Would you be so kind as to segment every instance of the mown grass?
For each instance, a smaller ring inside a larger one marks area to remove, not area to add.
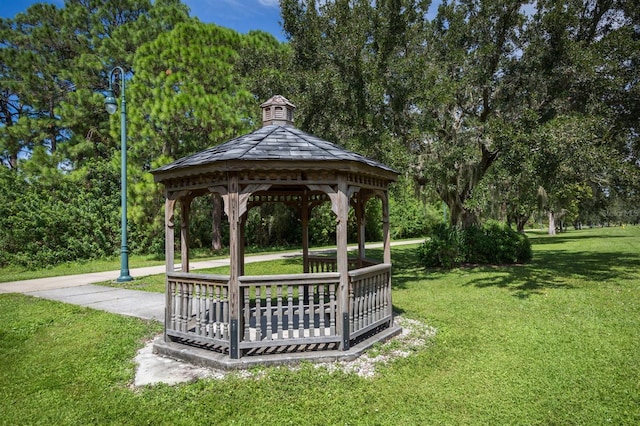
[[[411,247],[394,247],[394,306],[397,312],[439,328],[431,345],[382,368],[373,380],[339,372],[332,373],[306,365],[296,371],[270,367],[260,379],[242,379],[234,376],[221,380],[206,380],[171,387],[163,385],[134,390],[129,387],[135,371],[131,361],[142,341],[161,329],[157,324],[18,295],[0,295],[0,414],[1,424],[396,424],[639,424],[640,417],[640,227],[576,231],[552,238],[534,234],[534,261],[523,266],[462,268],[451,271],[428,271],[420,267]]]

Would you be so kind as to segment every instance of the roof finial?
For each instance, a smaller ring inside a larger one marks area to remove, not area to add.
[[[270,125],[293,126],[294,118],[295,105],[294,105],[284,97],[280,95],[275,95],[259,106],[262,108],[262,115],[263,127]]]

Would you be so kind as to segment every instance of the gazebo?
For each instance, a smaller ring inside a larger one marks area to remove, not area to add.
[[[263,125],[260,129],[177,161],[152,171],[156,182],[162,183],[165,189],[166,275],[166,307],[163,339],[157,342],[154,349],[157,353],[204,362],[210,357],[214,365],[237,366],[251,358],[263,360],[269,356],[281,362],[283,358],[301,359],[354,354],[354,348],[390,337],[401,330],[393,324],[392,309],[388,185],[397,179],[397,172],[384,165],[297,129],[293,124],[295,106],[282,96],[276,95],[261,105]],[[284,203],[295,208],[299,215],[302,227],[302,273],[290,275],[248,276],[244,274],[245,221],[249,210],[265,203]],[[225,275],[191,273],[189,263],[189,222],[190,206],[193,198],[212,194],[221,196],[229,227],[230,274]],[[310,212],[315,206],[329,202],[336,219],[336,255],[322,256],[309,253],[308,234]],[[375,196],[382,201],[383,262],[371,260],[365,256],[365,204]],[[358,245],[357,256],[349,257],[347,243],[347,222],[351,207],[357,222]],[[175,215],[178,204],[180,208],[180,271],[174,269],[175,241]]]

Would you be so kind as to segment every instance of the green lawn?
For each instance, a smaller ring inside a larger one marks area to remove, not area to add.
[[[401,315],[422,321],[439,329],[431,345],[380,368],[373,380],[340,372],[332,373],[306,365],[294,372],[282,367],[267,369],[260,379],[243,379],[232,376],[222,380],[206,380],[171,387],[163,385],[131,390],[134,368],[132,360],[141,343],[162,328],[157,324],[18,295],[0,295],[0,424],[393,424],[404,425],[441,424],[595,424],[640,424],[640,227],[577,230],[553,238],[533,233],[534,261],[526,266],[462,268],[451,271],[427,271],[419,266],[411,247],[394,247],[394,307]]]

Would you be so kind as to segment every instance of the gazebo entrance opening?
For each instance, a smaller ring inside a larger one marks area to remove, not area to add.
[[[154,171],[155,181],[164,183],[166,196],[165,216],[167,281],[166,294],[165,341],[206,348],[237,360],[243,356],[318,351],[347,351],[361,340],[377,336],[384,338],[399,331],[392,319],[390,239],[388,215],[388,184],[396,179],[397,173],[385,166],[293,128],[293,105],[281,96],[275,96],[262,105],[264,126],[257,131],[170,164]],[[303,270],[301,274],[250,276],[244,274],[245,225],[248,211],[265,203],[286,203],[298,212],[302,227]],[[195,197],[216,194],[221,196],[229,227],[230,275],[195,274],[189,271],[189,213],[191,202]],[[309,219],[312,208],[329,202],[336,221],[336,256],[317,256],[309,253]],[[377,262],[365,257],[365,205],[372,198],[380,198],[382,206],[383,261]],[[358,233],[358,255],[350,259],[347,250],[347,222],[350,208],[354,211]],[[180,207],[180,271],[174,271],[175,237],[175,215]]]

